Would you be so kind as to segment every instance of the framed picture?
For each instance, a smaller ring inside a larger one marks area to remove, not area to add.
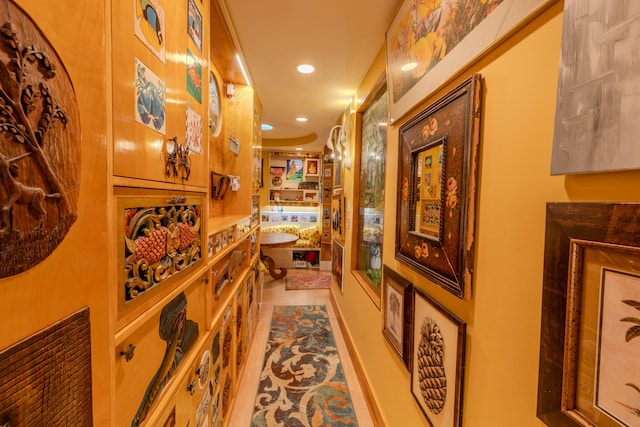
[[[193,0],[187,0],[188,6],[188,34],[193,42],[197,47],[199,51],[202,51],[202,16],[198,8]]]
[[[343,291],[343,279],[344,271],[343,273],[344,257],[344,247],[341,242],[336,239],[333,239],[332,250],[332,273],[341,291]]]
[[[610,171],[640,168],[640,157],[637,150],[637,141],[631,136],[640,133],[640,122],[636,118],[640,110],[640,106],[630,100],[633,96],[629,88],[636,84],[637,75],[628,71],[640,67],[640,58],[633,54],[640,31],[634,23],[635,8],[621,7],[605,0],[573,0],[564,2],[564,22],[562,40],[560,69],[558,85],[551,167],[551,175]],[[615,38],[595,42],[594,38],[613,33],[618,34]],[[576,57],[588,57],[590,61],[575,61]],[[615,19],[610,19],[611,13],[615,13]],[[610,55],[611,49],[615,49],[615,55]],[[617,58],[626,58],[622,62]]]
[[[413,300],[413,284],[385,264],[383,268],[382,293],[383,302],[382,306],[383,314],[383,334],[394,350],[403,361],[408,370],[411,368],[411,335]]]
[[[285,180],[289,182],[303,182],[303,159],[286,159],[286,171]]]
[[[482,79],[477,73],[399,128],[399,173],[397,199],[396,258],[460,298],[470,298],[473,275],[476,184],[477,180],[480,131]]]
[[[447,426],[458,427],[462,425],[462,399],[463,377],[465,358],[466,324],[434,299],[418,288],[414,286],[411,379],[411,391],[431,426]]]
[[[304,175],[313,176],[319,176],[320,174],[320,159],[308,158],[304,160]]]
[[[546,216],[545,255],[543,282],[542,309],[537,415],[547,426],[585,426],[589,425],[630,426],[637,425],[640,411],[640,361],[637,356],[640,340],[640,204],[626,203],[547,203]]]
[[[135,16],[134,23],[135,33],[139,40],[163,63],[165,63],[166,57],[166,41],[163,35],[166,34],[165,13],[161,3],[157,0],[148,0],[143,11],[140,3],[136,1],[135,6]]]
[[[518,26],[540,13],[554,1],[548,0],[524,0],[474,1],[458,2],[454,0],[443,0],[435,3],[435,7],[427,7],[418,0],[404,0],[397,12],[386,34],[387,79],[389,90],[389,104],[391,121],[397,120],[420,101],[453,78],[468,65],[491,48]]]

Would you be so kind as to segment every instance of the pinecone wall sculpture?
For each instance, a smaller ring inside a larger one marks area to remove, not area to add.
[[[446,397],[447,387],[446,375],[444,365],[445,350],[443,337],[437,324],[432,318],[426,317],[423,322],[420,331],[420,339],[417,356],[418,360],[418,375],[419,385],[423,399],[428,408],[436,414],[440,413],[444,406]]]

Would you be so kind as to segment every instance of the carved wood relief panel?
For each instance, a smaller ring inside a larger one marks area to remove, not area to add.
[[[81,139],[79,113],[71,80],[55,50],[28,15],[12,2],[0,1],[0,87],[0,278],[14,275],[29,269],[45,259],[62,241],[77,217],[80,174],[80,149]]]

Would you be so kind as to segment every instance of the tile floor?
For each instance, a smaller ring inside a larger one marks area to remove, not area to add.
[[[374,425],[371,418],[337,320],[330,299],[330,289],[285,291],[285,279],[274,279],[266,273],[264,280],[262,303],[259,313],[259,317],[253,341],[248,351],[248,357],[240,381],[235,400],[230,416],[228,427],[249,427],[253,410],[253,405],[257,390],[259,377],[261,372],[268,334],[274,305],[326,305],[328,313],[354,407],[359,427],[369,427]],[[319,274],[318,270],[290,269],[287,275],[296,275]]]

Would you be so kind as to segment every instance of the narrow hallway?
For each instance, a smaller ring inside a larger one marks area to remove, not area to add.
[[[273,279],[270,275],[265,274],[261,307],[253,341],[248,351],[247,360],[239,384],[234,404],[231,413],[228,426],[241,427],[250,426],[261,371],[263,367],[265,352],[273,311],[274,305],[322,305],[326,306],[338,350],[359,426],[364,427],[374,426],[359,383],[331,302],[330,289],[298,290],[285,290],[285,279]],[[302,275],[327,274],[316,270],[296,269],[290,269],[287,276]]]

